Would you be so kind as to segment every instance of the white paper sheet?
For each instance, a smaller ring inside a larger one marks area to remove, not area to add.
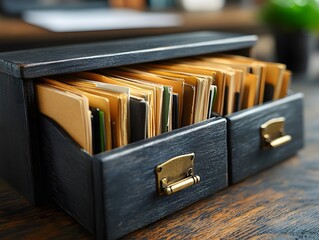
[[[141,12],[132,10],[118,9],[108,9],[105,8],[101,9],[61,10],[40,10],[26,11],[23,15],[23,20],[29,23],[46,29],[55,32],[73,32],[90,31],[103,30],[126,29],[149,28],[174,27],[182,24],[182,19],[180,15],[172,13],[161,13]]]

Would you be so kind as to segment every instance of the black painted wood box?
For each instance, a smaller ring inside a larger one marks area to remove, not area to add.
[[[256,36],[247,36],[210,32],[197,32],[126,40],[12,52],[0,54],[0,175],[15,187],[33,203],[37,203],[46,189],[56,202],[98,238],[115,239],[161,218],[190,204],[214,193],[228,186],[228,172],[232,182],[238,181],[294,154],[303,145],[302,112],[302,95],[297,94],[234,114],[225,118],[217,117],[152,138],[134,143],[127,146],[93,156],[88,155],[56,124],[49,119],[39,114],[35,102],[34,85],[40,77],[146,62],[218,52],[232,51],[242,54],[247,54],[250,48],[257,40]],[[201,180],[198,184],[168,196],[158,194],[156,172],[162,171],[161,164],[176,157],[187,155],[183,158],[193,163],[195,182],[198,175]],[[291,141],[280,148],[270,149],[261,147],[260,125],[275,117],[286,117],[285,132],[291,135]]]

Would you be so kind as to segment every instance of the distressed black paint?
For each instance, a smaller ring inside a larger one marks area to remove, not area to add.
[[[109,67],[123,66],[124,65],[183,57],[225,51],[247,48],[252,46],[256,42],[257,37],[253,35],[246,36],[244,35],[223,33],[211,32],[197,32],[193,33],[187,33],[150,37],[85,44],[20,51],[5,53],[0,53],[0,72],[4,72],[19,78],[31,78],[40,77],[57,74],[69,73]]]
[[[2,73],[0,73],[0,177],[5,179],[14,187],[18,189],[20,193],[27,197],[30,202],[35,203],[36,200],[34,195],[36,191],[34,172],[32,162],[30,135],[27,111],[27,98],[25,94],[24,83],[13,77]]]
[[[233,183],[240,181],[258,172],[292,156],[301,148],[303,147],[304,138],[303,133],[303,94],[295,94],[294,95],[286,97],[282,99],[264,104],[263,105],[239,112],[232,115],[228,116],[228,141],[230,173],[231,181]],[[269,120],[278,117],[285,117],[285,133],[292,136],[292,141],[284,145],[274,149],[269,149],[263,150],[261,146],[260,126]]]

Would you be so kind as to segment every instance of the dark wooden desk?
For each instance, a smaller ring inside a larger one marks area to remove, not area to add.
[[[5,51],[32,48],[58,45],[65,44],[79,43],[131,37],[151,35],[167,34],[171,33],[182,32],[206,30],[225,31],[248,33],[257,33],[266,30],[256,21],[257,17],[257,9],[240,9],[232,7],[229,7],[219,12],[197,13],[180,13],[182,18],[183,24],[177,27],[162,28],[136,29],[113,30],[103,31],[79,32],[67,33],[61,33],[51,32],[46,30],[26,23],[16,18],[9,18],[0,15],[0,51]]]
[[[310,82],[300,81],[293,85],[293,90],[305,92],[306,146],[297,156],[208,198],[198,202],[178,212],[127,236],[123,239],[249,239],[319,239],[319,233],[319,115],[318,100],[319,80]],[[28,202],[4,182],[0,180],[0,239],[93,239],[91,235],[64,212],[54,205],[41,209],[37,209],[28,204]]]

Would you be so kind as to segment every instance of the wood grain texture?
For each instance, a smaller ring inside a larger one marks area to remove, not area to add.
[[[130,64],[154,61],[202,54],[216,52],[233,50],[251,47],[256,42],[257,38],[255,35],[244,35],[223,33],[211,32],[197,32],[193,33],[187,33],[158,36],[105,42],[76,45],[20,51],[4,53],[0,53],[0,71],[16,77],[29,78],[41,77],[50,75],[76,72],[103,68],[120,66]]]
[[[319,233],[318,217],[319,209],[317,201],[318,196],[317,186],[319,182],[317,171],[319,165],[315,162],[303,162],[297,158],[293,158],[272,169],[248,179],[240,184],[231,187],[212,197],[207,198],[180,211],[143,229],[137,231],[122,239],[318,239]],[[309,151],[314,151],[314,149],[309,149]]]
[[[319,206],[318,202],[319,194],[319,163],[318,159],[319,139],[319,122],[318,93],[319,81],[311,82],[303,81],[299,82],[293,81],[293,88],[296,92],[300,91],[305,93],[305,148],[299,152],[297,156],[275,166],[265,171],[230,187],[214,195],[193,204],[173,214],[128,235],[122,239],[317,239],[319,234]],[[93,239],[93,236],[89,234],[65,213],[53,206],[43,209],[35,209],[22,197],[5,183],[1,180],[0,185],[0,239]]]
[[[83,151],[64,131],[57,127],[57,125],[42,115],[39,122],[41,126],[40,130],[41,136],[41,142],[40,146],[41,150],[41,161],[43,165],[44,173],[47,188],[51,197],[57,203],[92,233],[95,233],[94,216],[94,201],[93,184],[92,161],[92,157]]]
[[[0,130],[1,134],[0,141],[0,177],[5,179],[32,202],[35,203],[35,185],[33,175],[33,170],[31,160],[30,133],[27,118],[27,101],[25,93],[24,82],[20,80],[2,73],[0,73]]]
[[[102,207],[103,211],[97,211],[97,214],[104,214],[104,229],[98,229],[98,239],[115,239],[172,213],[194,202],[213,194],[227,186],[227,158],[226,135],[226,123],[225,119],[218,118],[212,119],[187,127],[135,144],[131,144],[127,148],[117,149],[109,153],[102,154],[96,157],[101,159],[101,163],[94,168],[94,172],[100,171],[100,178],[95,183],[96,187],[100,185],[100,192],[96,193],[96,197],[103,198],[104,202]],[[158,196],[155,171],[156,166],[174,157],[194,152],[195,156],[195,174],[200,176],[201,182],[195,186],[190,187],[170,196]],[[96,205],[102,202],[97,200]],[[104,236],[100,234],[104,231]]]
[[[233,114],[228,116],[228,147],[229,159],[230,181],[234,183],[238,182],[271,166],[294,155],[299,149],[303,147],[304,140],[303,131],[304,133],[303,114],[303,94],[296,94],[279,100]],[[269,149],[262,149],[261,144],[260,126],[269,120],[278,117],[285,117],[285,134],[292,136],[292,141],[277,148]]]
[[[3,180],[0,180],[0,239],[5,240],[28,240],[39,239],[43,240],[56,239],[76,239],[81,240],[94,239],[92,235],[90,234],[70,216],[66,214],[63,210],[53,203],[48,204],[46,207],[37,208],[33,206],[23,197],[19,194]]]

